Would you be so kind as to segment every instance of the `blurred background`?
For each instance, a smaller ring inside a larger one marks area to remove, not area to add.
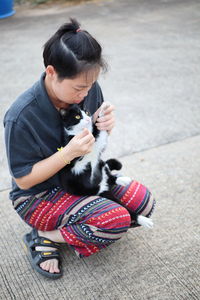
[[[199,278],[200,262],[199,240],[200,230],[199,211],[200,169],[200,0],[108,0],[78,1],[16,0],[14,4],[15,13],[11,10],[12,16],[0,19],[0,150],[0,233],[1,239],[0,248],[2,260],[0,260],[0,299],[61,300],[131,300],[200,300],[200,282]],[[123,173],[148,186],[155,196],[157,203],[153,219],[155,225],[153,230],[149,231],[142,228],[131,230],[119,241],[96,255],[80,260],[66,246],[62,253],[64,276],[59,282],[50,282],[33,271],[28,262],[23,246],[22,236],[31,229],[22,222],[13,209],[8,197],[10,186],[10,178],[7,166],[3,136],[3,118],[6,111],[15,99],[38,79],[44,70],[42,58],[43,45],[62,23],[68,21],[70,17],[76,17],[83,27],[96,37],[103,47],[103,54],[109,65],[109,72],[101,75],[99,81],[102,88],[105,100],[114,104],[116,108],[116,126],[110,137],[108,148],[103,156],[120,158],[124,166]],[[2,1],[8,2],[13,0],[0,0],[0,17],[2,13]]]

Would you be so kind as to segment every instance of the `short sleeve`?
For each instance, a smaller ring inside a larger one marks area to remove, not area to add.
[[[26,175],[30,173],[34,164],[42,159],[42,153],[39,146],[30,132],[26,129],[15,122],[7,121],[5,124],[5,141],[6,149],[8,164],[11,175],[16,178],[19,178]]]

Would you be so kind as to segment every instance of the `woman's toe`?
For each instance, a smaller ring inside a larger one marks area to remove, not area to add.
[[[53,261],[51,261],[49,268],[49,272],[52,273],[54,273],[54,266],[55,262]]]
[[[43,270],[48,271],[49,271],[49,261],[48,260],[40,264],[40,266]]]
[[[60,273],[60,269],[58,267],[58,261],[56,259],[56,264],[54,266],[54,272],[56,273]]]
[[[58,260],[56,259],[50,259],[52,260],[48,260],[40,264],[40,267],[44,270],[51,273],[60,273],[60,271],[58,267]]]
[[[54,266],[54,271],[55,273],[59,273],[60,271],[58,267],[58,260],[55,259]]]
[[[49,271],[51,273],[59,273],[60,272],[58,268],[58,260],[55,259],[50,262]]]

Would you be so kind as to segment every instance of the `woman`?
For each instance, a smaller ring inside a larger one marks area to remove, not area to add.
[[[117,240],[127,231],[131,224],[130,215],[124,206],[146,216],[150,216],[154,206],[154,201],[149,191],[142,185],[134,181],[126,187],[118,186],[113,187],[112,193],[120,200],[123,206],[112,201],[98,196],[83,197],[71,195],[62,189],[60,174],[63,167],[75,158],[89,153],[92,149],[94,142],[94,136],[86,129],[74,137],[67,145],[62,145],[62,125],[59,110],[63,108],[67,109],[69,105],[75,103],[86,109],[92,114],[99,130],[106,130],[110,133],[114,125],[113,105],[106,109],[103,117],[97,117],[103,102],[103,96],[97,81],[101,69],[105,70],[106,66],[101,54],[102,50],[98,42],[86,31],[80,29],[79,23],[73,19],[68,23],[64,24],[45,44],[43,53],[45,72],[37,82],[14,102],[4,117],[5,139],[9,169],[12,176],[12,188],[10,195],[14,208],[23,220],[32,227],[32,231],[24,236],[24,241],[28,248],[30,261],[35,270],[47,277],[55,279],[62,275],[59,253],[60,243],[67,243],[73,248],[79,257],[85,257],[95,253]],[[60,152],[56,150],[62,146],[64,146]]]

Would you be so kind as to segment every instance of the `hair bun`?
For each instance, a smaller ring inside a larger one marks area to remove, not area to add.
[[[74,18],[70,18],[70,20],[71,22],[63,24],[58,30],[57,33],[58,36],[61,37],[66,33],[68,33],[66,32],[70,33],[68,32],[77,33],[79,29],[80,31],[80,23]]]
[[[90,69],[97,70],[97,68],[102,68],[106,71],[106,64],[103,59],[101,55],[102,49],[100,45],[93,36],[89,34],[86,30],[82,30],[79,23],[75,18],[71,18],[69,22],[62,25],[50,39],[45,43],[44,47],[43,56],[45,68],[50,65],[53,66],[60,79],[67,78],[74,78],[80,74],[85,72],[86,74]]]

